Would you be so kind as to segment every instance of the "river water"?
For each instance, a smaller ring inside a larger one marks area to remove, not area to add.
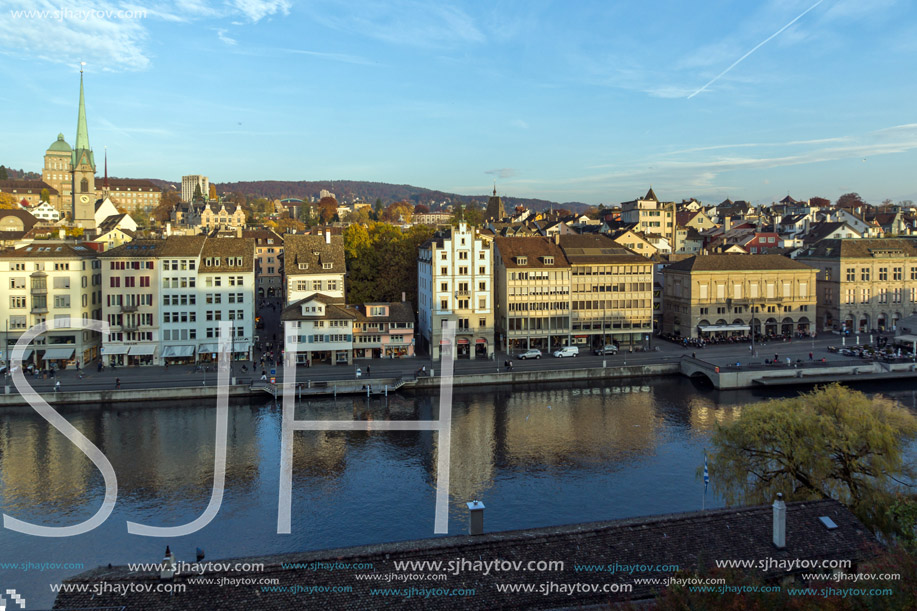
[[[118,476],[118,501],[107,522],[85,535],[63,538],[40,538],[0,529],[0,585],[25,595],[29,608],[52,605],[54,595],[48,585],[98,565],[159,561],[168,543],[179,560],[193,561],[196,547],[204,548],[208,560],[313,550],[433,536],[438,438],[433,432],[296,432],[293,461],[292,534],[277,535],[281,410],[260,399],[230,405],[225,496],[217,517],[196,534],[164,540],[127,534],[126,520],[157,526],[183,525],[201,514],[210,500],[214,458],[215,410],[195,404],[104,406],[62,409],[61,413],[106,454]],[[485,502],[485,530],[498,531],[694,510],[722,505],[713,482],[705,500],[699,470],[712,427],[736,419],[742,404],[797,392],[788,390],[718,392],[685,379],[673,377],[585,385],[457,389],[453,396],[449,534],[467,533],[467,500]],[[97,511],[105,492],[100,471],[72,444],[28,407],[0,412],[0,504],[5,515],[45,526],[66,526],[85,520]],[[384,398],[350,398],[299,404],[296,419],[432,419],[438,416],[438,396],[400,394]],[[909,388],[883,386],[861,390],[888,394],[917,411],[917,393]]]

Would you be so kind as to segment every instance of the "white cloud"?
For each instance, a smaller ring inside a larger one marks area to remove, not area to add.
[[[445,47],[457,44],[479,43],[484,41],[485,37],[472,18],[461,9],[442,2],[428,2],[420,0],[396,0],[392,2],[373,1],[358,4],[331,2],[315,3],[312,16],[315,21],[332,29],[354,33],[394,44],[427,47]]]
[[[257,22],[266,17],[277,14],[288,15],[292,3],[288,0],[233,0],[233,6],[253,22]]]
[[[485,171],[484,173],[490,175],[494,176],[501,179],[510,178],[516,176],[519,172],[514,168],[499,168]]]
[[[233,46],[237,45],[237,40],[234,39],[226,35],[227,30],[223,29],[217,29],[217,37],[223,42],[228,45]]]
[[[0,21],[0,50],[9,54],[43,59],[49,62],[74,64],[78,60],[85,61],[96,69],[115,70],[143,70],[149,66],[150,60],[143,48],[148,36],[140,18],[106,18],[105,12],[114,15],[123,8],[119,5],[107,2],[66,6],[62,9],[60,5],[47,0],[36,0],[27,11],[19,14],[6,13]]]

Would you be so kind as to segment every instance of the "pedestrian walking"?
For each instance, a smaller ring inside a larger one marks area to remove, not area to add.
[[[58,380],[55,385],[55,393],[60,392],[61,388],[61,384],[59,380]]]
[[[116,380],[115,385],[116,389],[120,389],[121,385],[121,383],[120,378],[116,378]]]
[[[812,352],[810,352],[809,355],[809,359],[810,361],[814,360],[814,356]]]

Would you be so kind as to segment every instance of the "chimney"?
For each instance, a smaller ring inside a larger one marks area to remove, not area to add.
[[[167,546],[165,554],[161,564],[160,581],[170,581],[174,578],[175,570],[175,558],[171,551],[169,546]]]
[[[401,295],[401,299],[403,303],[404,302],[406,301],[406,292],[403,291]]]
[[[775,547],[779,549],[785,549],[786,545],[786,506],[783,500],[783,493],[778,493],[776,499],[773,504],[773,542]]]
[[[171,222],[167,222],[166,225],[166,229],[165,233],[167,237],[171,235],[172,232],[171,227]]]
[[[559,232],[554,234],[553,238],[555,245],[559,245],[559,239],[560,235]]]
[[[242,236],[242,231],[243,231],[241,226],[238,226],[236,229],[236,236],[237,238],[241,238]]]
[[[483,515],[485,507],[482,502],[476,500],[466,503],[470,511],[469,531],[469,535],[479,535],[483,534]]]
[[[724,223],[723,230],[724,228],[724,233],[729,231],[731,227],[731,216],[726,216],[724,219]]]
[[[59,231],[59,239],[63,240],[65,238],[66,232],[64,228],[60,228]]]
[[[331,243],[331,232],[330,228],[326,228],[325,231],[325,243],[330,245]]]

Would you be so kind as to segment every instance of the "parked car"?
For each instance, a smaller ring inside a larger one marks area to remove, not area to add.
[[[516,358],[521,359],[519,360],[526,359],[540,359],[542,355],[541,351],[537,349],[529,349],[519,354]]]
[[[579,352],[579,348],[576,346],[568,346],[554,352],[553,356],[557,358],[570,357],[574,357],[578,356]]]
[[[595,350],[594,353],[597,355],[603,355],[616,354],[618,351],[618,347],[613,344],[608,344],[604,346]]]

